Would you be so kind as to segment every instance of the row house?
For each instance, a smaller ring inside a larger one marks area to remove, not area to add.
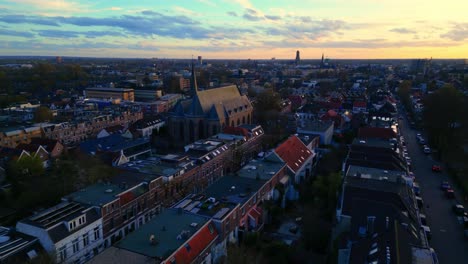
[[[122,115],[116,116],[109,116],[111,115],[96,117],[86,122],[73,123],[65,122],[63,123],[46,125],[42,127],[43,135],[45,138],[58,140],[65,145],[75,145],[89,138],[93,138],[100,132],[107,127],[119,125],[126,127],[135,122],[143,118],[143,112],[123,112]]]
[[[142,227],[95,258],[89,263],[110,264],[124,264],[128,263],[143,264],[151,263],[160,264],[187,263],[211,263],[212,256],[211,252],[216,242],[219,235],[212,221],[208,218],[174,209],[167,209],[153,219]]]
[[[69,195],[63,199],[84,205],[97,207],[102,219],[103,241],[103,248],[107,248],[144,224],[160,212],[161,208],[162,187],[163,181],[161,177],[156,177],[149,175],[130,172],[122,172],[112,177],[111,182],[101,183],[97,183]]]
[[[207,181],[202,179],[198,178],[200,167],[186,155],[168,154],[163,156],[152,156],[145,159],[141,159],[129,162],[119,166],[119,169],[127,171],[141,173],[143,174],[161,178],[160,190],[161,194],[159,198],[164,207],[170,206],[188,194],[206,188]]]
[[[214,137],[223,140],[229,139],[233,136],[239,136],[243,138],[237,139],[234,145],[231,146],[232,152],[232,159],[236,164],[233,165],[235,170],[236,170],[243,166],[248,162],[256,157],[262,150],[262,140],[264,136],[263,128],[259,125],[243,125],[236,127],[227,127],[223,129],[223,133],[215,135]]]
[[[26,128],[22,127],[10,129],[0,131],[0,147],[4,147],[13,148],[20,144],[29,144],[33,138],[38,138],[42,137],[41,130],[39,127],[28,127]]]
[[[427,233],[429,228],[423,224],[418,208],[418,198],[405,180],[406,171],[390,171],[371,167],[349,166],[344,175],[342,190],[336,212],[337,222],[337,229],[343,232],[340,239],[344,242],[339,246],[339,263],[379,263],[396,259],[403,263],[438,263],[436,254],[430,247]]]
[[[230,166],[231,150],[229,146],[222,141],[211,139],[206,140],[199,140],[189,145],[185,146],[186,153],[199,167],[197,178],[198,183],[200,183],[202,188],[203,189],[227,173],[226,172],[231,170]],[[202,191],[200,189],[194,192]]]
[[[136,133],[139,137],[150,138],[154,130],[158,131],[159,133],[160,128],[164,127],[165,125],[165,121],[160,118],[162,117],[157,116],[153,116],[155,117],[145,118],[137,121],[131,126],[131,130],[136,132]]]
[[[50,254],[56,257],[56,263],[81,263],[85,262],[103,250],[103,223],[98,209],[93,206],[87,206],[74,202],[64,201],[58,205],[40,212],[17,223],[16,230],[27,235],[37,238],[44,249]]]
[[[263,202],[274,198],[274,193],[275,187],[283,181],[287,173],[287,168],[285,163],[275,155],[270,155],[263,160],[253,160],[234,174],[230,174],[223,177],[216,181],[200,194],[194,194],[187,197],[175,205],[174,208],[195,214],[211,218],[219,234],[217,244],[211,251],[214,263],[227,254],[226,245],[228,241],[233,242],[237,241],[245,232],[260,230],[263,226],[266,217],[266,213],[262,206]]]

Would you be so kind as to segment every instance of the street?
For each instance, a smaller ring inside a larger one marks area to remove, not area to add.
[[[437,173],[431,170],[432,165],[443,165],[437,162],[429,155],[424,154],[421,146],[416,139],[416,135],[419,131],[410,128],[406,118],[400,121],[400,125],[401,135],[403,135],[412,161],[412,169],[421,188],[421,196],[424,201],[424,209],[422,213],[426,213],[429,227],[431,228],[432,238],[429,242],[432,248],[434,248],[438,256],[440,264],[468,263],[468,239],[464,238],[463,227],[459,219],[452,210],[452,206],[457,201],[463,201],[463,197],[460,190],[455,186],[453,181],[447,174],[445,170]],[[452,200],[445,197],[444,192],[440,189],[440,185],[443,180],[448,181],[455,191],[456,196],[456,200]]]

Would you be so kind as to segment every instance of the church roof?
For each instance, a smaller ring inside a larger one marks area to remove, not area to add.
[[[207,113],[212,106],[213,105],[219,102],[223,102],[232,101],[229,99],[237,99],[242,98],[236,86],[234,84],[229,86],[206,90],[198,92],[196,96],[197,100],[192,101],[192,104],[198,100],[200,104],[200,106],[204,113]]]
[[[223,118],[232,114],[253,108],[249,100],[246,96],[241,95],[235,85],[232,85],[224,87],[201,91],[197,91],[194,95],[192,99],[181,101],[177,104],[173,112],[178,115],[184,115],[184,114],[196,116],[208,116],[208,118],[217,119]]]

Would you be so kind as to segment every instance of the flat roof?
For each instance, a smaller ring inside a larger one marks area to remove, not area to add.
[[[131,92],[135,90],[131,88],[103,88],[95,87],[93,88],[86,88],[87,91],[98,91],[115,92]]]
[[[209,218],[204,217],[193,214],[181,212],[175,209],[167,209],[144,225],[139,229],[136,230],[121,241],[116,244],[115,247],[144,255],[153,258],[166,258],[168,257],[187,241],[204,225],[209,221]],[[154,235],[157,245],[152,245],[149,241],[151,235]],[[187,235],[181,235],[184,231]]]
[[[397,182],[397,179],[401,179],[401,177],[405,177],[406,173],[403,171],[391,170],[387,170],[375,168],[365,167],[353,165],[350,165],[347,172],[346,176],[349,177],[358,177],[358,176],[362,178],[380,180],[387,180],[393,182]]]
[[[369,138],[365,139],[355,138],[352,143],[352,146],[362,146],[375,147],[384,148],[393,149],[394,145],[393,143],[388,140],[379,139],[373,138]]]
[[[101,206],[106,204],[117,199],[116,195],[120,193],[123,190],[118,186],[113,184],[107,183],[96,183],[85,188],[65,196],[65,198],[70,199],[76,202],[90,205]]]
[[[320,132],[324,132],[328,130],[328,129],[334,125],[333,121],[318,121],[308,120],[304,120],[304,127],[298,126],[298,130],[299,134],[300,132],[304,133],[304,131]]]
[[[240,177],[252,179],[257,179],[258,176],[262,180],[268,180],[272,178],[279,170],[287,164],[280,161],[271,161],[267,159],[261,160],[255,160],[255,158],[237,172]]]

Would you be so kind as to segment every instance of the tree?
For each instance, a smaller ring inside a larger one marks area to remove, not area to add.
[[[274,110],[278,111],[281,110],[281,99],[279,94],[271,89],[265,89],[264,91],[259,94],[258,93],[257,100],[255,106],[257,111],[265,112],[267,111]]]
[[[51,111],[48,107],[42,106],[41,106],[37,108],[34,114],[34,121],[37,122],[41,122],[48,121],[52,120],[53,116]]]
[[[399,96],[402,103],[406,108],[407,109],[411,109],[411,104],[410,95],[412,84],[412,82],[407,80],[401,82],[398,88],[398,96]]]
[[[429,135],[430,142],[439,148],[441,155],[446,155],[460,145],[459,143],[461,138],[459,131],[464,119],[466,118],[465,106],[466,100],[463,94],[452,86],[450,85],[446,85],[432,94],[427,96],[424,101],[424,108],[423,117],[424,125]]]

